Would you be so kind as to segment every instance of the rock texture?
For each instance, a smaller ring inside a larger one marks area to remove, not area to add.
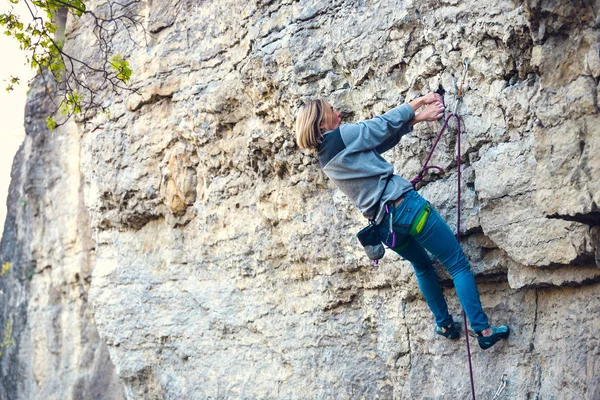
[[[44,90],[51,89],[39,79],[31,86],[26,111],[26,137],[15,158],[8,200],[8,216],[0,246],[0,262],[11,267],[0,278],[0,400],[30,399],[120,399],[124,397],[106,346],[100,339],[88,303],[88,294],[94,257],[94,244],[87,211],[83,203],[80,143],[78,129],[74,123],[53,132],[47,131],[45,120],[50,105],[49,98],[44,99]]]
[[[117,51],[129,56],[139,94],[105,97],[111,111],[79,124],[82,185],[95,250],[89,296],[100,337],[106,344],[127,398],[197,399],[202,398],[470,398],[470,387],[464,344],[434,339],[433,322],[408,263],[389,253],[378,268],[366,263],[354,234],[365,221],[319,170],[311,154],[298,151],[293,136],[294,114],[306,97],[326,96],[348,120],[366,119],[425,92],[438,90],[452,108],[465,57],[471,62],[464,101],[458,109],[463,119],[463,244],[477,277],[485,310],[493,321],[511,325],[511,339],[487,351],[472,348],[477,398],[492,398],[505,374],[508,383],[499,398],[534,399],[600,398],[598,319],[600,312],[600,213],[598,84],[600,76],[598,1],[568,2],[351,1],[182,1],[153,1],[140,5],[148,35],[143,47],[135,46],[124,31]],[[419,191],[454,225],[456,221],[456,126],[452,124],[432,160],[447,172],[428,176]],[[421,167],[440,124],[420,125],[387,155],[399,174],[411,178]],[[93,61],[93,39],[85,18],[69,25],[67,49]],[[451,311],[458,317],[461,312],[448,276],[440,269]]]

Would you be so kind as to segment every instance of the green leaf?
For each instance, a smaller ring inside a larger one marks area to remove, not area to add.
[[[18,85],[20,82],[20,78],[19,78],[15,76],[10,76],[8,80],[9,82],[6,88],[7,93],[8,92],[10,92],[14,89],[14,85]]]
[[[46,22],[45,26],[48,32],[52,34],[53,34],[57,31],[58,27],[57,24],[49,22]]]
[[[71,110],[76,114],[80,113],[81,111],[81,99],[78,93],[76,92],[72,92],[67,94],[67,103],[70,109]]]
[[[0,272],[0,276],[5,275],[11,269],[12,265],[10,262],[5,262],[2,266]]]
[[[48,129],[53,130],[58,126],[57,122],[50,116],[49,115],[46,119]]]
[[[130,66],[129,62],[124,59],[119,55],[114,55],[111,59],[111,64],[112,68],[116,70],[117,74],[117,78],[125,83],[129,81],[133,72]]]

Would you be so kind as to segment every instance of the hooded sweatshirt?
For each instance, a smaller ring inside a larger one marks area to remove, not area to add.
[[[415,115],[413,110],[408,104],[404,104],[368,121],[340,125],[337,129],[324,133],[322,141],[318,149],[318,159],[321,167],[326,174],[335,184],[355,205],[363,214],[367,218],[379,224],[383,218],[385,211],[384,204],[397,199],[407,192],[413,189],[411,183],[399,176],[393,174],[393,165],[384,159],[381,155],[399,143],[401,137],[412,130],[409,122]]]

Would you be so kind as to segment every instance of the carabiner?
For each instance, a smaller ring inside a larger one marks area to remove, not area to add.
[[[463,64],[464,70],[459,89],[458,90],[456,97],[456,101],[454,107],[453,114],[456,114],[458,107],[459,102],[461,101],[463,94],[463,86],[465,82],[467,75],[470,63],[465,57]]]

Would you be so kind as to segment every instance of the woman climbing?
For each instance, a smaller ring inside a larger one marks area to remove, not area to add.
[[[449,314],[446,302],[427,251],[440,260],[452,277],[459,300],[470,322],[471,327],[477,335],[480,348],[487,349],[510,334],[506,325],[490,326],[486,315],[481,306],[478,290],[467,259],[451,230],[434,208],[414,190],[410,182],[393,173],[393,166],[380,155],[399,143],[401,136],[411,131],[414,125],[423,121],[435,121],[443,116],[444,108],[441,96],[434,92],[392,109],[383,115],[358,123],[341,124],[341,114],[326,101],[321,99],[310,101],[299,110],[296,122],[297,142],[300,148],[318,150],[318,160],[324,172],[364,215],[376,224],[380,240],[413,265],[419,286],[435,318],[435,333],[454,340],[460,336],[460,327]],[[426,106],[421,112],[414,114],[421,106]]]

